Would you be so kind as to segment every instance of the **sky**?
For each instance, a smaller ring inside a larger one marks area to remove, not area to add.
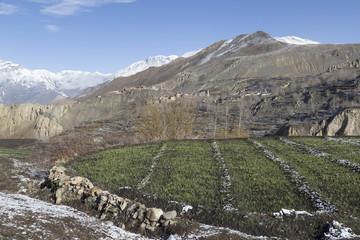
[[[93,72],[113,73],[149,56],[164,55],[182,55],[186,52],[204,48],[218,41],[261,30],[274,37],[295,36],[325,43],[360,43],[359,11],[360,7],[360,0],[223,0],[0,0],[0,59],[15,62],[29,69],[44,69],[54,72],[65,70],[77,70]]]

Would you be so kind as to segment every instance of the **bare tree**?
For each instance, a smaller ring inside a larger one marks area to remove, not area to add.
[[[177,100],[172,102],[166,102],[159,104],[148,104],[140,114],[136,126],[137,138],[143,142],[152,141],[167,140],[184,139],[189,137],[193,131],[194,127],[195,115],[194,107],[180,100]]]

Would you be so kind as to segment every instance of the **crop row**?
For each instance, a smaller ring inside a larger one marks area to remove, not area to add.
[[[331,155],[339,159],[343,159],[347,160],[356,164],[360,164],[360,147],[344,143],[328,140],[324,138],[314,138],[302,137],[299,137],[295,138],[291,138],[291,141],[295,142],[300,144],[314,149]]]
[[[338,164],[344,167],[346,167],[350,168],[355,171],[360,172],[360,165],[355,164],[347,160],[335,158],[335,157],[327,153],[321,152],[319,151],[300,144],[289,140],[288,139],[280,138],[281,141],[287,144],[301,149],[310,154],[321,157],[325,157],[329,159],[329,160]]]
[[[89,155],[81,159],[70,163],[70,168],[76,171],[77,174],[87,177],[91,180],[105,186],[110,189],[117,189],[123,186],[137,186],[148,173],[154,158],[160,150],[161,146],[160,144],[154,144],[152,145],[146,145],[115,149],[111,149],[92,154]]]
[[[236,202],[236,207],[250,212],[255,211],[257,212],[270,213],[278,211],[283,208],[311,211],[315,209],[305,195],[300,192],[294,182],[289,175],[286,175],[280,166],[265,156],[262,151],[254,146],[251,142],[244,140],[227,140],[218,142],[221,152],[229,169],[230,174],[232,178],[232,193]]]
[[[221,182],[221,172],[214,154],[210,143],[206,141],[186,141],[182,142],[168,142],[167,147],[160,158],[158,159],[158,163],[147,185],[144,190],[163,198],[174,200],[181,202],[185,202],[192,205],[202,205],[208,208],[219,207],[223,206],[223,199],[220,188]]]
[[[0,148],[0,157],[9,158],[13,158],[21,160],[23,160],[30,156],[32,153],[32,151],[31,150],[23,149],[14,149],[4,148]]]
[[[214,141],[179,141],[105,150],[74,161],[69,163],[69,167],[75,170],[77,174],[87,177],[93,181],[104,186],[110,190],[125,186],[140,188],[144,191],[166,199],[179,201],[192,205],[201,205],[207,208],[223,208],[227,206],[231,206],[242,211],[270,213],[276,212],[283,208],[310,211],[316,210],[315,205],[310,199],[306,191],[320,194],[316,199],[325,204],[327,199],[338,208],[343,208],[359,216],[360,208],[360,183],[359,172],[355,172],[332,161],[333,157],[329,155],[321,157],[306,150],[314,147],[318,152],[325,151],[326,144],[344,144],[319,138],[287,138],[307,148],[300,148],[296,145],[292,146],[278,139],[272,138],[261,138],[256,140],[278,158],[282,159],[284,164],[274,160],[269,154],[264,153],[264,149],[256,147],[250,139],[237,140],[218,140],[215,147]],[[339,152],[349,151],[348,147],[356,152],[356,146],[346,145],[342,148],[338,148]],[[297,181],[289,169],[294,170],[301,181]],[[307,186],[304,192],[303,185]]]
[[[339,208],[349,211],[360,217],[360,180],[359,173],[355,172],[348,168],[341,167],[336,163],[330,161],[330,159],[313,155],[306,152],[293,146],[288,145],[276,139],[268,138],[261,138],[259,142],[279,157],[290,163],[294,168],[297,171],[304,177],[312,188]],[[306,138],[312,142],[313,138]]]

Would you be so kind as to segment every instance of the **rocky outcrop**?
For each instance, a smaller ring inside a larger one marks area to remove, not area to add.
[[[64,202],[79,199],[83,200],[83,203],[90,205],[100,213],[99,218],[108,224],[112,225],[116,224],[123,228],[134,230],[143,234],[147,232],[164,231],[168,228],[176,224],[177,213],[175,210],[166,212],[158,208],[148,208],[143,204],[112,194],[95,187],[89,179],[77,176],[73,177],[67,176],[65,173],[65,168],[55,166],[50,169],[48,179],[53,192],[56,204],[60,204]]]
[[[53,106],[51,105],[45,106],[38,104],[25,104],[10,106],[2,105],[1,103],[0,108],[0,136],[3,138],[46,138],[57,134],[63,131],[64,129],[60,119],[66,111],[67,107],[63,105],[64,106]]]
[[[294,125],[289,124],[284,126],[278,131],[277,135],[288,136],[360,136],[360,108],[349,108],[344,110],[332,117],[325,119],[317,121],[313,121],[310,123],[305,123]]]
[[[144,104],[145,99],[157,98],[154,91],[146,91],[134,90],[125,92],[112,92],[102,96],[98,96],[85,102],[72,102],[68,104],[45,105],[35,104],[24,104],[9,106],[0,104],[0,138],[27,138],[46,139],[67,130],[71,130],[82,123],[102,120],[120,116],[133,111],[139,105]]]

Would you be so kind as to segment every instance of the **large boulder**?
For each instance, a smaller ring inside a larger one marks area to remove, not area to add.
[[[153,222],[157,222],[161,217],[163,215],[163,211],[161,209],[157,208],[152,208],[148,209],[146,213],[146,217],[149,221]]]

